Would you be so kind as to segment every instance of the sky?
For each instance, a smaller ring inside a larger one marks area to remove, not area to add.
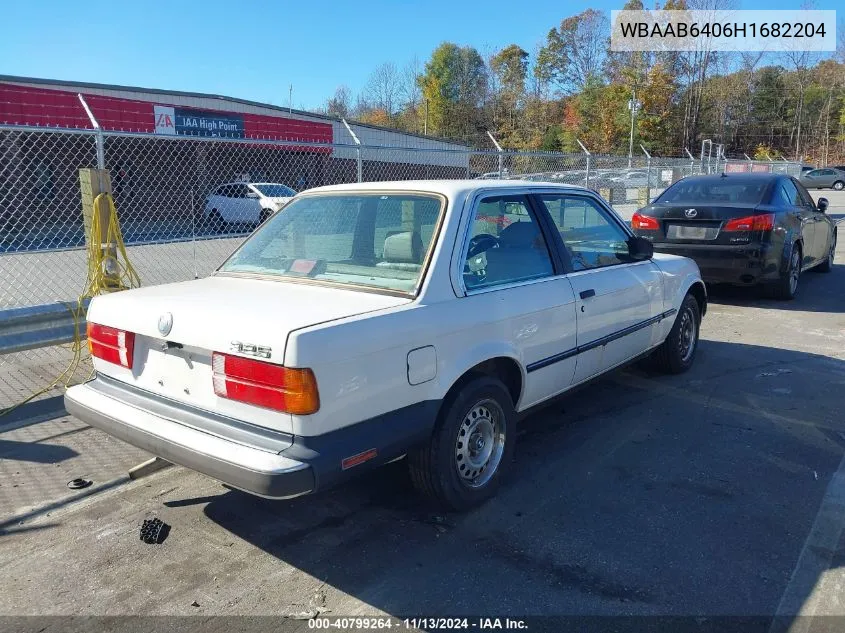
[[[416,56],[422,65],[436,46],[445,40],[476,47],[484,57],[513,42],[533,54],[548,32],[564,18],[590,8],[608,11],[621,8],[624,1],[594,0],[587,2],[488,0],[479,1],[429,0],[423,2],[351,1],[270,1],[224,0],[153,2],[137,0],[90,0],[82,5],[66,0],[9,0],[2,13],[6,27],[0,40],[0,74],[218,94],[303,109],[321,108],[338,85],[345,84],[357,95],[376,66],[390,61],[401,67]],[[733,0],[739,9],[799,9],[801,0]],[[836,9],[838,0],[816,0],[815,9]]]

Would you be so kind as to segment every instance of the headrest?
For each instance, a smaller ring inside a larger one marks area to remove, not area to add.
[[[531,247],[539,235],[538,227],[532,222],[516,222],[509,225],[502,230],[498,238],[500,243],[505,246],[522,247]]]
[[[422,241],[419,234],[408,231],[394,234],[387,237],[384,244],[383,260],[396,263],[420,263],[422,247]]]

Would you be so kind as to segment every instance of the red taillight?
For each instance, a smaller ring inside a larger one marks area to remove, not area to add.
[[[135,334],[130,332],[94,323],[87,322],[87,336],[90,353],[93,357],[131,369],[133,364]]]
[[[649,216],[643,215],[637,212],[632,216],[631,224],[634,229],[653,230],[659,230],[659,221]]]
[[[729,220],[721,230],[728,232],[749,231],[771,231],[774,227],[775,214],[761,214]]]
[[[319,398],[315,376],[310,369],[300,369],[288,368],[270,363],[214,352],[212,356],[213,382],[215,394],[221,397],[298,415],[308,415],[316,412],[319,408]]]

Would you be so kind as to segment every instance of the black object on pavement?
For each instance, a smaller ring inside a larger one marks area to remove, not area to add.
[[[167,537],[170,530],[170,526],[157,518],[144,520],[140,532],[140,539],[147,544],[161,544]]]
[[[66,483],[67,487],[74,490],[78,489],[82,489],[92,485],[93,481],[82,478],[76,478]]]

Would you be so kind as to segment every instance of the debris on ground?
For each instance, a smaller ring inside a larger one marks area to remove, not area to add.
[[[144,520],[140,532],[140,540],[148,544],[161,544],[167,537],[170,530],[170,526],[157,518]]]
[[[317,617],[322,613],[330,612],[331,610],[326,607],[326,595],[324,591],[318,590],[311,598],[305,610],[301,611],[287,613],[284,617],[295,620],[311,620]],[[300,605],[290,605],[295,606],[302,607],[301,603]]]
[[[794,372],[790,369],[781,368],[776,370],[772,371],[763,372],[757,375],[757,377],[768,377],[777,376],[783,374],[790,374]]]
[[[199,601],[194,600],[191,604],[192,607],[200,607],[200,603],[197,602]]]
[[[67,482],[67,487],[74,490],[86,488],[93,484],[92,480],[88,480],[83,478],[76,478]]]

